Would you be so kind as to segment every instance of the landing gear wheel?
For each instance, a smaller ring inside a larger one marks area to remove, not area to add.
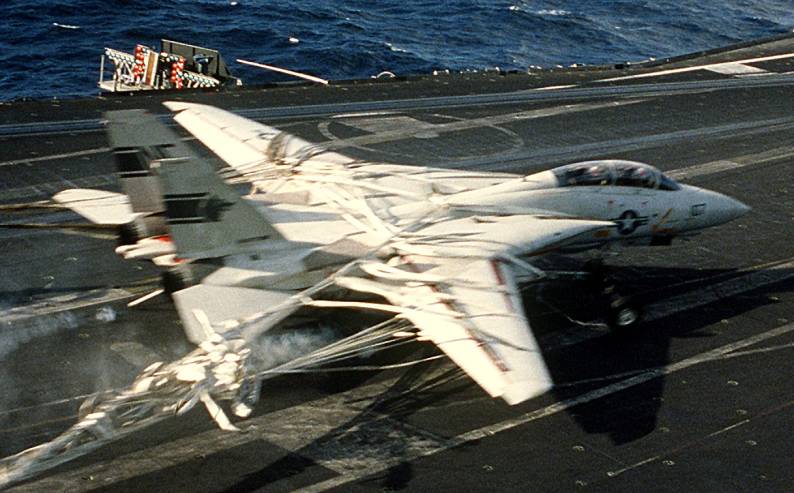
[[[626,332],[634,330],[641,321],[641,307],[630,297],[621,295],[617,279],[613,276],[611,271],[599,257],[586,262],[585,271],[589,273],[589,285],[604,306],[603,314],[610,329],[615,332]]]
[[[612,297],[608,309],[608,324],[613,331],[622,332],[633,329],[639,324],[641,317],[641,311],[638,305],[629,298],[617,295]]]

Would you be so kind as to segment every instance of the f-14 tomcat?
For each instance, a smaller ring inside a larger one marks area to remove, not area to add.
[[[585,161],[526,176],[364,162],[212,106],[170,101],[175,120],[250,183],[251,192],[243,197],[215,171],[214,167],[152,116],[140,111],[108,112],[109,133],[125,195],[91,190],[66,190],[54,199],[95,222],[121,224],[133,239],[117,251],[127,259],[146,258],[167,270],[172,295],[190,340],[197,344],[225,337],[233,330],[246,341],[255,336],[243,321],[258,320],[257,334],[282,322],[303,306],[346,306],[383,311],[411,322],[421,337],[434,343],[489,394],[515,404],[547,391],[553,384],[522,307],[517,278],[540,279],[543,275],[532,260],[550,252],[580,251],[618,243],[626,245],[660,245],[746,214],[749,207],[723,194],[678,183],[650,165],[624,160]],[[634,307],[617,304],[615,323],[631,323],[637,318]]]

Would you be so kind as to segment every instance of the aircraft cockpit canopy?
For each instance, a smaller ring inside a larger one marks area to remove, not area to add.
[[[560,187],[579,186],[603,186],[607,185],[666,190],[679,190],[680,186],[676,181],[668,177],[655,167],[639,162],[623,160],[599,160],[576,163],[560,167],[553,170]]]

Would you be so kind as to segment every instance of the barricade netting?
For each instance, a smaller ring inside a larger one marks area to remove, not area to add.
[[[272,311],[240,322],[238,326],[222,335],[215,333],[197,348],[181,359],[167,364],[159,362],[144,369],[126,389],[109,391],[94,395],[81,404],[78,422],[52,441],[28,449],[0,460],[0,489],[7,486],[84,455],[115,440],[165,419],[184,414],[200,402],[222,430],[239,431],[216,401],[227,401],[236,417],[249,417],[258,398],[262,380],[289,373],[370,370],[407,366],[442,357],[438,356],[389,365],[371,365],[339,366],[340,362],[415,341],[416,334],[411,323],[397,315],[349,336],[335,339],[327,327],[323,336],[297,343],[300,355],[290,354],[288,360],[272,348],[274,344],[284,346],[275,337],[300,337],[300,328],[290,329],[275,335],[264,333],[271,326],[266,322]],[[304,294],[291,302],[299,305],[322,306],[322,302],[308,297]],[[351,302],[348,307],[356,308],[357,303]],[[204,313],[196,312],[200,320]]]

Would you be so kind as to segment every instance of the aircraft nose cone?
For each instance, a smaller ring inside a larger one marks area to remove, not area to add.
[[[714,224],[720,224],[728,222],[740,217],[749,212],[751,208],[745,204],[733,198],[720,194],[715,194],[712,205],[710,215]]]

